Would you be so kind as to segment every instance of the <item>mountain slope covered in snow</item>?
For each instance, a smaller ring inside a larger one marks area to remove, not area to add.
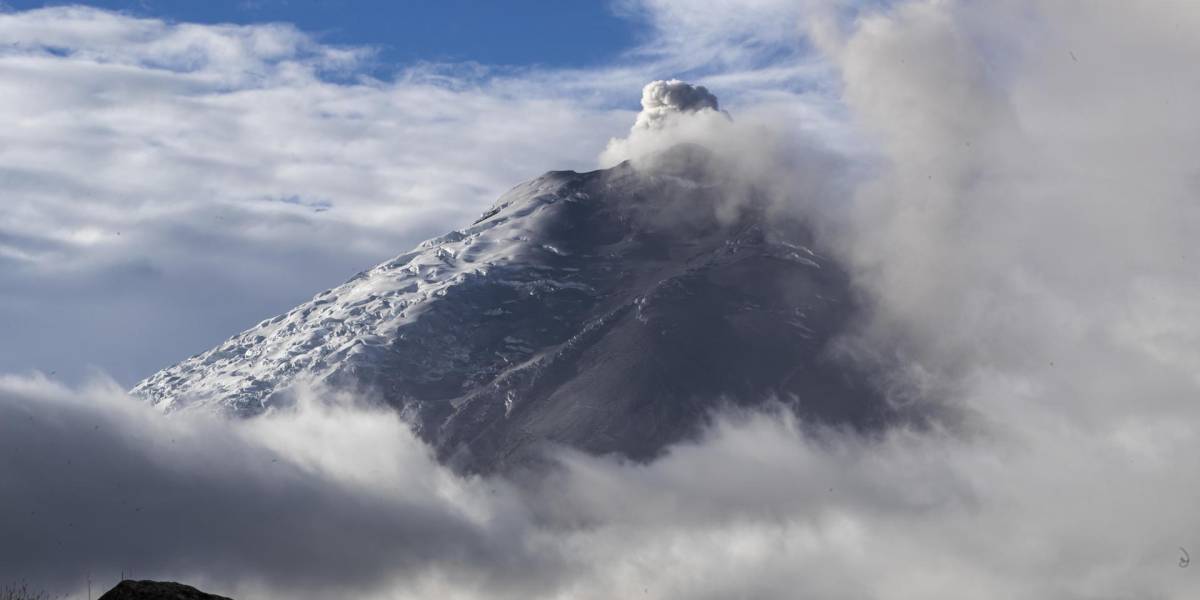
[[[509,191],[473,225],[429,241],[223,343],[143,380],[132,392],[166,411],[216,409],[247,417],[287,402],[291,384],[314,381],[373,393],[401,411],[444,460],[468,470],[487,471],[523,464],[545,443],[564,444],[591,452],[645,458],[694,431],[717,404],[758,404],[776,398],[814,421],[868,428],[889,418],[890,409],[829,353],[829,345],[855,311],[844,271],[814,247],[811,233],[802,221],[772,212],[753,192],[731,194],[704,150],[683,145],[638,168],[629,163],[591,173],[551,172]]]

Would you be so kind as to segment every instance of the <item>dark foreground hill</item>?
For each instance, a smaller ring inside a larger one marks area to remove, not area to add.
[[[99,600],[232,600],[226,597],[205,593],[190,586],[172,582],[144,581],[124,580],[100,597]]]

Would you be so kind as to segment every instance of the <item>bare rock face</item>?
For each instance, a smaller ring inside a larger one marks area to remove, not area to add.
[[[863,383],[863,377],[835,359],[830,347],[857,311],[846,273],[817,243],[804,219],[776,209],[751,187],[728,186],[703,150],[683,146],[640,168],[629,164],[590,173],[552,172],[509,191],[473,225],[431,240],[227,341],[218,347],[158,373],[132,391],[165,411],[211,409],[249,417],[288,402],[288,387],[298,381],[316,381],[370,392],[401,411],[444,461],[469,472],[504,470],[527,462],[549,443],[643,460],[696,431],[714,406],[783,402],[809,422],[872,429],[895,418],[894,410]]]
[[[144,581],[125,580],[101,596],[98,600],[232,600],[226,597],[205,593],[190,586],[172,582]]]

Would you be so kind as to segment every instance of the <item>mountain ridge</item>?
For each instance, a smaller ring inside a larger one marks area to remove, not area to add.
[[[506,469],[529,462],[546,442],[643,460],[696,431],[713,407],[725,403],[756,405],[774,397],[816,422],[871,428],[887,420],[892,411],[849,367],[831,357],[829,345],[857,311],[846,274],[816,247],[810,230],[801,219],[774,214],[752,189],[730,193],[710,152],[684,145],[638,167],[629,162],[593,172],[553,171],[513,188],[470,226],[432,239],[202,353],[149,377],[131,391],[167,412],[208,408],[248,417],[287,403],[290,386],[302,380],[374,392],[400,411],[443,460],[470,472]]]

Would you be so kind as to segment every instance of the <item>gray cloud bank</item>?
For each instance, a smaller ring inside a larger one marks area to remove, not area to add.
[[[523,562],[522,536],[506,539],[504,528],[487,522],[490,515],[470,507],[471,496],[484,497],[480,482],[455,480],[437,470],[424,447],[393,414],[314,403],[293,414],[251,423],[229,423],[214,419],[167,420],[128,398],[110,382],[94,383],[82,390],[70,390],[44,380],[6,377],[0,383],[0,477],[5,483],[0,495],[5,517],[0,523],[0,578],[46,584],[53,593],[77,593],[85,577],[111,585],[122,570],[143,577],[165,576],[196,580],[216,589],[232,589],[258,596],[257,586],[327,598],[333,589],[369,588],[440,565],[466,569],[488,578],[478,565],[530,570]]]
[[[1187,427],[1104,435],[1028,397],[981,408],[987,416],[1008,423],[985,437],[895,431],[872,441],[831,431],[808,438],[786,414],[725,414],[701,440],[675,447],[663,458],[645,466],[563,452],[551,476],[519,485],[500,479],[461,478],[440,467],[397,417],[327,391],[310,397],[299,408],[250,421],[224,422],[195,415],[166,419],[102,383],[74,390],[37,378],[0,379],[0,504],[1,578],[24,579],[59,593],[79,594],[85,579],[112,584],[121,570],[145,577],[180,579],[245,598],[529,598],[789,598],[956,598],[968,589],[973,598],[1184,597],[1194,582],[1176,564],[1178,548],[1200,524],[1193,506],[1197,479],[1180,476],[1175,458],[1196,444]]]

